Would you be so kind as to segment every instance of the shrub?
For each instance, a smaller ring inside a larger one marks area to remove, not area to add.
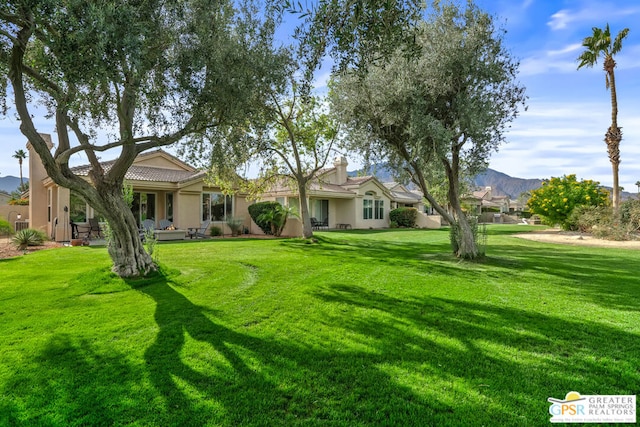
[[[613,209],[607,206],[577,206],[572,212],[566,222],[566,228],[572,230],[584,232],[590,232],[596,227],[612,223]]]
[[[278,202],[272,201],[266,201],[264,202],[259,202],[249,206],[248,211],[252,219],[265,234],[273,234],[271,225],[271,221],[269,219],[269,215],[262,215],[268,212],[276,212],[282,208]]]
[[[389,226],[389,228],[393,229],[398,228],[398,224],[394,221],[391,220]]]
[[[13,231],[11,226],[9,222],[3,219],[0,219],[0,235],[10,235]]]
[[[390,221],[394,222],[400,227],[404,227],[411,228],[415,227],[417,218],[417,209],[413,208],[400,207],[390,211],[389,215]]]
[[[597,181],[587,180],[577,181],[575,173],[558,178],[553,176],[549,181],[543,183],[542,187],[531,192],[531,196],[527,204],[531,212],[542,217],[543,222],[552,226],[558,224],[565,229],[569,229],[571,225],[569,219],[572,212],[577,206],[607,206],[609,202],[609,193],[601,187]]]
[[[35,246],[40,245],[45,241],[46,237],[45,233],[39,230],[29,228],[27,229],[23,229],[16,233],[12,239],[13,243],[21,250],[26,249],[27,246]]]
[[[625,225],[629,228],[634,231],[640,231],[640,200],[634,199],[636,200],[628,200],[621,204],[620,209],[620,219],[621,223]]]
[[[237,236],[241,234],[243,223],[244,222],[243,218],[239,218],[231,216],[226,217],[226,223],[229,228],[230,228],[232,235],[233,236]]]
[[[16,198],[14,199],[10,199],[8,202],[9,205],[18,206],[28,206],[29,204],[29,199],[21,198]]]
[[[213,237],[221,236],[223,234],[221,228],[216,226],[211,226],[209,230],[210,231],[210,235]]]
[[[292,209],[283,207],[282,205],[278,204],[274,209],[265,211],[257,218],[262,222],[267,222],[270,227],[270,234],[279,237],[283,230],[287,220],[289,214],[293,214],[294,213]]]

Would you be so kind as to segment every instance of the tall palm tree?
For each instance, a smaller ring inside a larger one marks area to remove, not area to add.
[[[638,181],[637,180],[635,184],[638,188],[638,195],[640,198],[640,180],[639,180]]]
[[[24,186],[23,177],[22,167],[23,161],[27,157],[27,153],[22,149],[16,151],[12,157],[18,159],[20,171],[20,191],[23,191]]]
[[[618,177],[619,173],[620,155],[619,145],[622,138],[621,128],[618,127],[617,118],[618,109],[614,70],[616,63],[612,57],[621,51],[622,44],[622,40],[628,35],[629,29],[625,28],[619,32],[612,42],[609,25],[607,24],[604,30],[594,27],[592,36],[584,38],[582,45],[586,49],[577,59],[579,62],[578,69],[584,66],[591,67],[596,63],[601,54],[604,58],[604,70],[606,74],[606,88],[610,89],[612,110],[611,115],[612,122],[605,135],[604,141],[607,145],[609,158],[612,165],[613,175],[613,194],[612,199],[614,210],[618,211],[619,205],[619,197],[620,193]]]

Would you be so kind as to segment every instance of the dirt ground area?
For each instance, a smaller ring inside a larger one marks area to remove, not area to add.
[[[568,232],[555,229],[550,229],[537,232],[522,233],[513,235],[514,237],[541,242],[583,246],[604,247],[640,250],[640,240],[624,241],[615,241],[598,239],[588,234],[582,234],[578,232]]]
[[[13,243],[7,238],[0,238],[0,259],[10,258],[18,256],[22,256],[25,252],[17,249]],[[43,245],[37,246],[32,246],[27,248],[26,254],[40,250],[49,249],[62,246],[60,243],[47,241]]]

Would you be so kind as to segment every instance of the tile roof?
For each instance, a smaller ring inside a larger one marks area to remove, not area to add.
[[[190,171],[162,168],[137,165],[133,164],[125,174],[125,180],[148,181],[159,182],[180,183],[205,176],[207,174],[203,171]],[[73,173],[79,176],[87,176],[91,168],[90,164],[71,168]],[[107,172],[113,165],[114,161],[101,162],[103,167]]]

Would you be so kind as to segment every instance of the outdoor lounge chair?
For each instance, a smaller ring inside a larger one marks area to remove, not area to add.
[[[155,221],[151,219],[147,219],[142,222],[141,227],[139,230],[139,234],[141,241],[145,242],[146,238],[145,235],[149,232],[153,232],[155,229]]]
[[[161,219],[159,222],[159,229],[161,230],[165,230],[172,226],[173,224],[172,222],[166,219]]]
[[[195,236],[196,238],[200,237],[204,238],[209,237],[206,235],[206,231],[209,226],[211,220],[207,220],[202,222],[199,228],[197,227],[188,228],[187,233],[188,235],[192,240]]]

